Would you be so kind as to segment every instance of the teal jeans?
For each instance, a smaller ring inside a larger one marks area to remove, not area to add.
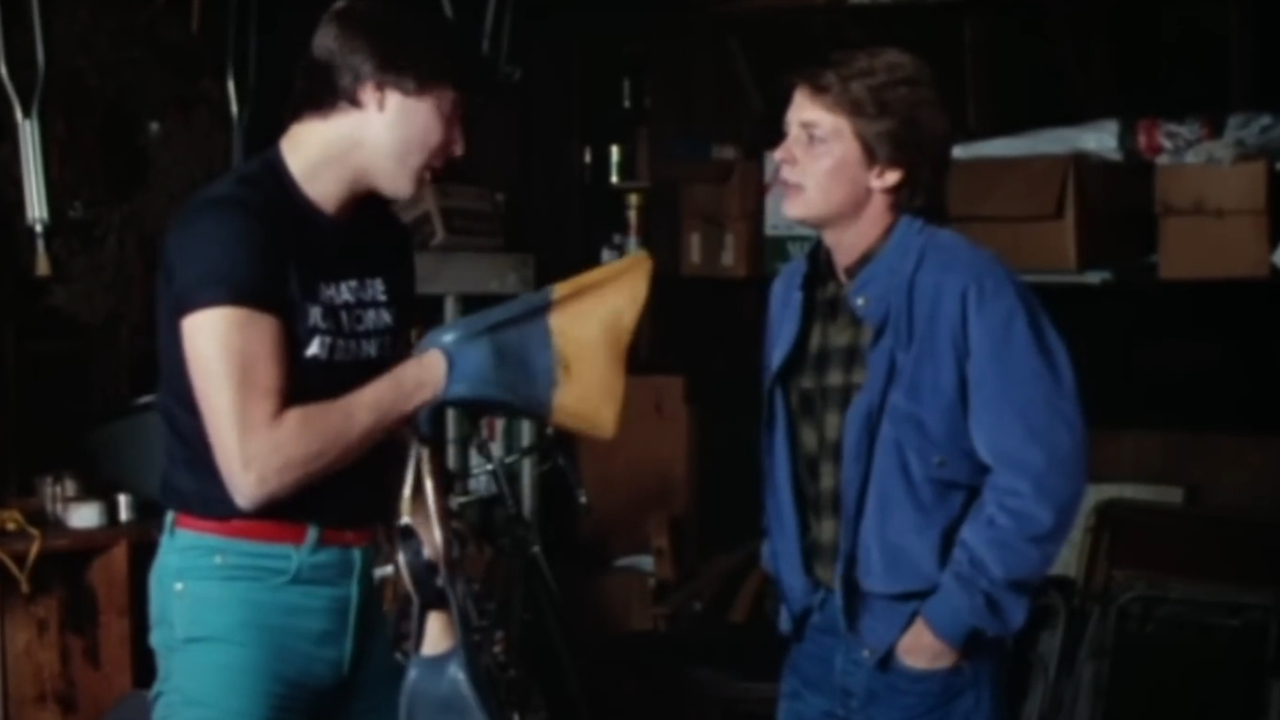
[[[395,656],[392,638],[370,573],[374,549],[320,545],[316,527],[302,546],[234,539],[174,528],[169,517],[150,574],[150,643],[155,655],[158,675],[152,692],[153,720],[395,720],[404,667]]]

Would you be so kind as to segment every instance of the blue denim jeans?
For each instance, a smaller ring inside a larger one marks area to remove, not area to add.
[[[150,575],[150,643],[156,657],[157,677],[152,693],[154,720],[395,720],[403,666],[395,657],[392,640],[371,575],[374,549],[320,545],[316,527],[302,546],[233,539],[174,528],[169,517]]]
[[[958,666],[940,671],[923,671],[904,666],[891,651],[876,656],[854,635],[843,630],[836,600],[832,593],[824,591],[793,642],[784,665],[779,692],[777,720],[1003,720],[1002,652],[993,645],[968,654]]]

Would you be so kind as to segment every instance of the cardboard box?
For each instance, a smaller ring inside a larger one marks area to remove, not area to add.
[[[693,481],[696,464],[695,410],[686,400],[689,385],[684,377],[671,375],[634,375],[627,378],[626,391],[617,434],[610,440],[576,439],[577,463],[583,486],[592,503],[592,512],[581,516],[580,535],[583,543],[602,557],[615,558],[653,551],[652,520],[670,520],[687,516],[695,508],[697,486]]]
[[[1079,156],[1042,156],[1034,157],[962,160],[952,164],[946,190],[948,211],[952,227],[992,249],[1016,270],[1027,272],[1074,272],[1097,269],[1115,269],[1144,262],[1154,248],[1154,222],[1150,211],[1152,192],[1150,166],[1102,161]]]
[[[1270,220],[1265,214],[1163,216],[1159,220],[1159,241],[1158,272],[1159,278],[1177,280],[1200,279],[1206,280],[1266,278],[1271,274]]]
[[[716,170],[715,174],[702,178],[679,179],[681,206],[681,215],[710,216],[736,219],[750,217],[759,220],[764,194],[764,188],[759,161],[740,159],[730,161],[718,161],[708,165]]]
[[[764,191],[758,161],[738,160],[732,163],[732,169],[723,182],[687,182],[680,185],[680,226],[681,274],[692,276],[745,277],[759,273],[762,256],[759,247],[761,213]]]
[[[1268,161],[1258,160],[1230,165],[1196,164],[1159,165],[1155,175],[1155,210],[1159,215],[1158,254],[1158,274],[1163,279],[1245,279],[1270,277],[1272,270],[1271,206],[1271,170]]]
[[[754,219],[742,218],[727,221],[710,218],[695,219],[686,217],[682,225],[680,274],[690,276],[743,278],[759,274],[762,255],[759,248],[759,229]]]
[[[1266,160],[1255,160],[1229,165],[1205,164],[1167,164],[1158,166],[1155,173],[1155,212],[1160,215],[1188,215],[1250,213],[1266,213],[1270,206],[1270,166]]]

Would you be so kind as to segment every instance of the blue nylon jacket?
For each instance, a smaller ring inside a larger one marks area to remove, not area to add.
[[[990,252],[952,231],[908,215],[899,219],[881,249],[852,281],[847,295],[852,308],[873,330],[867,381],[847,410],[844,427],[837,593],[847,626],[881,656],[918,615],[950,646],[960,649],[977,637],[1008,637],[1025,623],[1034,589],[1054,562],[1076,516],[1086,483],[1087,438],[1070,358],[1054,327],[1032,292]],[[786,264],[771,286],[766,332],[763,447],[765,530],[762,563],[781,591],[780,629],[786,634],[805,616],[818,587],[807,571],[803,553],[802,522],[794,488],[791,419],[785,389],[785,365],[797,343],[802,320],[804,280],[814,253]]]

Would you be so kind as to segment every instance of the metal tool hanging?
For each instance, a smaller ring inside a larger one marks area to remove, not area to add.
[[[481,54],[494,62],[500,78],[510,81],[519,80],[522,70],[510,62],[510,48],[512,28],[515,16],[515,0],[488,0],[486,4],[481,35]],[[496,40],[497,48],[493,48]],[[501,19],[497,18],[500,12]],[[496,27],[500,23],[500,29]]]
[[[46,235],[50,221],[43,149],[39,115],[45,77],[46,64],[39,0],[31,0],[32,35],[35,53],[35,82],[29,107],[24,107],[12,80],[9,64],[3,16],[0,12],[0,76],[12,107],[18,139],[27,226],[34,232],[36,248],[34,273],[38,278],[51,276],[51,264],[48,253]]]
[[[245,136],[249,121],[251,104],[256,89],[257,69],[259,0],[248,0],[246,27],[244,35],[247,45],[245,52],[244,81],[245,87],[242,95],[238,76],[239,64],[238,59],[241,0],[228,0],[227,39],[225,66],[225,80],[231,124],[231,161],[234,166],[244,159],[245,149]]]

